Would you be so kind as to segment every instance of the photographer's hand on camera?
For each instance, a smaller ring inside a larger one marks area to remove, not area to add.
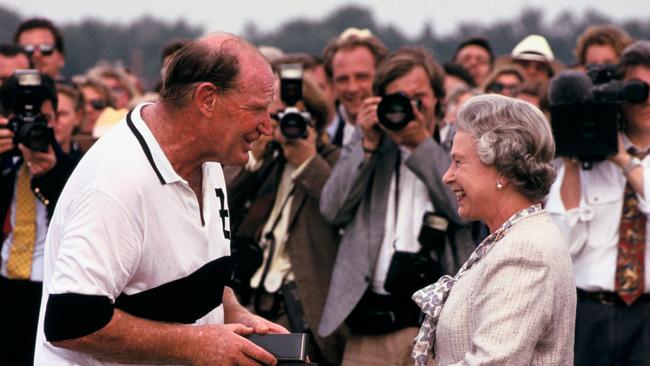
[[[279,128],[276,128],[273,135],[274,139],[280,144],[285,158],[289,164],[296,168],[300,167],[302,164],[316,154],[316,140],[317,132],[311,125],[307,125],[307,134],[306,138],[288,139],[282,134]]]
[[[32,150],[19,143],[18,147],[27,166],[31,174],[36,177],[39,177],[47,173],[53,169],[56,164],[57,160],[52,146],[49,146],[47,152],[41,152]]]
[[[432,134],[426,129],[426,117],[417,106],[415,102],[412,101],[413,112],[415,119],[409,122],[402,130],[392,131],[384,129],[386,133],[396,144],[404,146],[413,151],[425,140],[432,137]]]
[[[623,135],[620,131],[618,134],[618,149],[617,153],[607,158],[622,169],[627,180],[635,191],[642,196],[644,196],[643,181],[643,169],[640,160],[629,153],[626,149],[623,140]]]
[[[357,116],[356,123],[362,128],[363,134],[363,147],[365,151],[372,152],[376,151],[378,149],[381,139],[383,133],[377,117],[377,107],[382,97],[373,96],[365,99]]]

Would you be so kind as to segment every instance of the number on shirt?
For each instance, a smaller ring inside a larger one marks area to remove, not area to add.
[[[221,218],[222,222],[222,227],[224,236],[226,239],[230,239],[230,232],[227,230],[226,225],[226,220],[229,216],[229,212],[228,211],[225,207],[225,196],[224,191],[220,188],[216,188],[218,189],[215,189],[217,197],[219,198],[220,202],[220,207],[219,214]]]

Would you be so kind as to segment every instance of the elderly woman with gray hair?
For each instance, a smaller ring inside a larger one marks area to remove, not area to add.
[[[556,174],[551,162],[555,148],[550,128],[543,113],[529,103],[498,95],[485,95],[472,98],[459,111],[457,123],[458,129],[453,142],[451,165],[442,180],[453,188],[461,217],[483,221],[490,228],[490,235],[482,242],[455,276],[444,276],[437,282],[415,293],[413,299],[422,308],[426,318],[415,341],[413,355],[417,365],[426,365],[429,357],[434,356],[439,365],[572,365],[573,354],[576,293],[571,260],[563,237],[540,203],[547,194]]]

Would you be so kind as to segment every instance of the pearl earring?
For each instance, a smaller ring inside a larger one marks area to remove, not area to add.
[[[498,181],[496,183],[496,188],[497,190],[501,190],[503,187],[502,183]]]

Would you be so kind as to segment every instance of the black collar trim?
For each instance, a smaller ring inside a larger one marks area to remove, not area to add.
[[[134,110],[131,110],[127,115],[127,119],[126,117],[128,127],[129,127],[142,147],[144,153],[156,174],[162,184],[168,183],[164,179],[156,165],[153,158],[151,151],[146,143],[142,134],[138,131],[133,122],[131,116]]]

